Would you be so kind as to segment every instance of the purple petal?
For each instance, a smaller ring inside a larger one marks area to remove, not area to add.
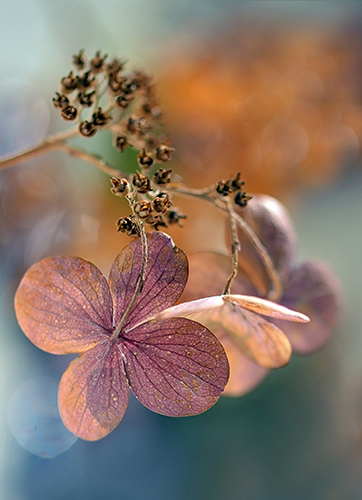
[[[72,433],[85,440],[94,441],[102,438],[111,432],[119,423],[122,419],[128,404],[129,396],[129,388],[124,371],[124,366],[120,350],[117,344],[105,341],[81,355],[72,362],[62,377],[59,388],[59,408],[64,423]]]
[[[142,291],[137,298],[125,324],[125,328],[145,321],[164,309],[174,304],[183,292],[187,280],[188,272],[187,259],[183,251],[175,247],[170,237],[163,233],[153,232],[147,235],[148,249],[148,258],[144,285]],[[137,238],[123,249],[116,259],[111,269],[109,282],[115,309],[114,320],[116,326],[119,322],[133,297],[141,270],[142,252],[141,238]]]
[[[264,195],[253,195],[253,197],[244,208],[237,207],[236,210],[254,231],[263,245],[267,250],[274,264],[282,279],[288,274],[296,253],[297,239],[293,224],[287,211],[281,203],[272,197]],[[241,246],[241,250],[239,254],[239,265],[252,280],[259,291],[264,294],[270,289],[270,281],[263,264],[259,256],[250,240],[243,231],[239,230],[238,233]]]
[[[285,306],[294,308],[307,314],[310,319],[310,323],[305,325],[292,324],[284,322],[274,321],[285,332],[289,339],[295,352],[301,354],[307,354],[318,350],[329,338],[340,317],[340,286],[336,278],[329,268],[323,262],[316,262],[310,261],[304,263],[292,271],[285,285],[285,292],[282,302]]]
[[[125,368],[132,390],[141,403],[151,410],[164,415],[173,416],[186,416],[199,414],[205,411],[215,404],[224,388],[228,378],[229,371],[227,358],[221,344],[211,332],[201,325],[191,320],[180,318],[172,318],[167,320],[145,323],[124,334],[128,337],[122,343],[124,355],[126,359]]]
[[[20,326],[31,341],[38,347],[48,352],[56,354],[76,353],[85,351],[103,339],[108,338],[112,325],[112,301],[107,281],[98,269],[92,264],[82,259],[73,257],[57,257],[44,259],[30,268],[21,281],[15,297],[15,309]]]

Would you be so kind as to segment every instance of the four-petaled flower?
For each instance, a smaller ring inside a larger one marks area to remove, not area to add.
[[[215,336],[205,327],[194,321],[184,318],[154,319],[162,310],[173,305],[183,292],[188,277],[188,265],[186,255],[173,244],[171,239],[163,233],[150,233],[147,238],[148,256],[143,287],[125,318],[125,313],[132,302],[141,270],[142,245],[139,237],[121,251],[112,266],[108,283],[98,268],[83,259],[72,257],[47,258],[31,267],[22,280],[15,297],[16,314],[21,328],[34,344],[45,351],[56,354],[81,353],[79,357],[72,361],[61,379],[59,390],[59,409],[65,425],[76,435],[87,440],[97,440],[111,432],[123,418],[128,402],[130,388],[143,405],[160,414],[171,416],[186,416],[202,413],[217,401],[228,379],[228,362],[223,348]]]
[[[289,354],[293,351],[300,354],[309,354],[319,349],[328,339],[340,316],[339,297],[340,293],[337,279],[324,262],[309,261],[295,265],[297,239],[292,222],[285,208],[275,199],[265,195],[253,195],[252,199],[245,208],[237,209],[243,218],[253,230],[268,253],[280,278],[281,294],[274,300],[282,306],[305,313],[311,319],[307,325],[296,322],[285,322],[268,313],[267,308],[260,313],[271,317],[270,321],[257,322],[261,328],[257,328],[255,317],[240,317],[239,323],[235,322],[234,331],[227,325],[225,313],[216,324],[209,312],[187,315],[204,324],[215,333],[225,348],[230,364],[230,378],[223,394],[238,396],[247,393],[258,385],[266,376],[270,368],[276,368],[283,365],[287,356],[286,342],[290,343]],[[192,300],[219,293],[223,289],[230,271],[230,258],[224,255],[211,252],[200,252],[190,256],[190,278],[184,294],[185,300]],[[232,286],[232,293],[265,297],[272,288],[272,283],[258,252],[245,232],[239,230],[238,235],[241,248],[239,255],[239,272]],[[283,359],[278,353],[282,347],[285,354]],[[255,349],[251,350],[249,346],[254,338]],[[265,350],[268,350],[270,359],[265,359]],[[276,335],[276,326],[281,329],[280,333]]]

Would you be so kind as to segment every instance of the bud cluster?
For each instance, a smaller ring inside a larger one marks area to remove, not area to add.
[[[60,110],[61,117],[66,121],[78,121],[80,134],[85,137],[93,137],[99,129],[106,128],[112,131],[114,135],[114,147],[122,153],[127,147],[133,147],[139,150],[138,163],[142,171],[150,168],[156,163],[164,163],[170,160],[174,150],[163,135],[158,136],[152,131],[161,124],[162,114],[156,95],[155,87],[150,76],[141,71],[129,71],[125,69],[125,62],[117,58],[109,59],[98,50],[92,59],[88,59],[82,50],[74,56],[72,61],[74,69],[61,79],[59,90],[53,99],[54,106]]]
[[[216,185],[216,192],[222,196],[226,197],[233,193],[233,199],[234,203],[239,206],[244,207],[248,204],[246,203],[252,198],[246,192],[242,190],[244,185],[244,181],[240,181],[240,173],[237,173],[235,177],[230,179],[226,181],[224,180],[219,181]]]

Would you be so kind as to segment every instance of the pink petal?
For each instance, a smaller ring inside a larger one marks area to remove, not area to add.
[[[226,301],[224,296],[216,296],[197,300],[177,305],[162,312],[156,319],[161,319],[179,316],[190,318],[206,326],[215,334],[221,328],[246,357],[265,368],[278,368],[288,363],[291,355],[291,347],[289,341],[280,329],[260,316],[242,308],[231,301]],[[232,295],[226,297],[239,297]]]
[[[118,345],[110,342],[104,341],[72,361],[61,379],[59,390],[59,407],[62,419],[69,430],[82,439],[93,441],[103,438],[113,430],[122,419],[128,404],[129,394],[129,388],[124,371],[122,355]]]
[[[142,292],[138,296],[125,324],[125,328],[145,321],[164,309],[174,304],[183,292],[187,280],[188,272],[187,259],[183,251],[175,247],[170,237],[163,233],[153,232],[147,235],[148,249],[148,257],[145,281]],[[109,282],[114,302],[115,312],[114,319],[116,326],[125,312],[133,296],[141,269],[142,253],[141,239],[137,238],[123,249],[116,259],[111,269]]]
[[[230,369],[230,377],[222,396],[239,397],[244,395],[250,392],[260,385],[269,373],[269,370],[260,366],[246,358],[242,351],[234,344],[227,334],[221,328],[215,332],[224,348],[229,361]]]
[[[57,257],[44,259],[30,268],[22,279],[15,297],[15,307],[17,318],[21,327],[30,340],[38,347],[54,354],[62,354],[78,352],[83,352],[109,336],[112,326],[112,301],[107,281],[98,269],[92,264],[82,259],[73,257]]]
[[[340,300],[341,294],[340,285],[331,270],[322,262],[315,262],[311,261],[304,263],[292,271],[286,283],[285,293],[282,300],[284,304],[291,307],[295,307],[304,312],[310,317],[310,322],[308,325],[286,324],[279,322],[277,324],[282,327],[289,339],[295,352],[301,354],[307,354],[315,351],[322,347],[331,335],[340,318],[341,313]]]
[[[123,351],[126,359],[125,368],[132,390],[141,403],[151,410],[161,414],[175,417],[182,416],[196,415],[205,411],[215,404],[223,390],[228,379],[229,372],[228,363],[225,353],[220,343],[212,333],[198,323],[182,318],[175,318],[161,321],[144,323],[124,333],[123,344]]]
[[[232,304],[236,304],[241,307],[266,316],[294,322],[305,323],[310,321],[309,317],[301,313],[292,310],[286,307],[268,300],[252,296],[236,295],[223,295],[223,300]]]
[[[297,245],[297,239],[293,224],[287,211],[283,205],[276,199],[266,195],[253,195],[253,198],[248,202],[247,206],[242,208],[237,207],[236,210],[243,219],[249,224],[256,234],[261,242],[268,252],[274,264],[282,279],[288,274],[293,260],[295,258]],[[243,231],[239,230],[238,234],[241,246],[241,250],[239,254],[239,265],[246,273],[251,278],[259,293],[265,295],[270,288],[270,281],[263,264],[259,256],[250,240]]]

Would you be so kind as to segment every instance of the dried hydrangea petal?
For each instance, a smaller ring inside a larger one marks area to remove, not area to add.
[[[15,297],[15,308],[18,321],[23,331],[36,346],[48,352],[55,354],[78,353],[87,350],[103,339],[108,338],[112,327],[112,301],[107,281],[97,267],[83,259],[72,257],[58,257],[44,259],[30,268],[22,279]]]
[[[329,338],[338,321],[340,314],[340,286],[331,270],[322,262],[307,261],[291,271],[290,275],[285,284],[285,291],[282,302],[285,306],[295,308],[306,313],[310,319],[310,323],[306,325],[302,325],[280,322],[275,320],[274,323],[283,328],[290,341],[295,352],[301,354],[307,354],[315,351],[321,347]]]
[[[222,396],[238,397],[242,396],[250,392],[260,385],[269,373],[269,370],[260,366],[246,358],[244,354],[233,342],[222,328],[221,328],[214,332],[215,334],[222,344],[224,348],[229,361],[230,371],[230,376]]]
[[[91,441],[101,439],[111,432],[119,423],[122,419],[127,407],[129,398],[129,388],[124,371],[122,356],[118,345],[110,342],[104,342],[83,354],[70,363],[60,382],[59,391],[59,409],[64,423],[71,432],[83,439]]]
[[[288,273],[296,253],[297,239],[295,231],[292,222],[288,213],[284,206],[277,200],[267,195],[253,195],[253,197],[244,208],[235,207],[237,211],[253,230],[263,245],[267,250],[282,280]],[[239,229],[238,235],[241,246],[241,250],[239,253],[239,265],[251,279],[253,283],[261,294],[265,296],[270,287],[270,281],[263,264],[254,246],[246,234]]]
[[[145,323],[125,332],[122,344],[124,356],[126,360],[125,365],[126,373],[133,392],[143,405],[155,412],[173,417],[194,415],[204,412],[216,403],[222,392],[228,379],[229,371],[228,362],[223,348],[215,336],[202,325],[184,318],[172,318],[158,321]]]
[[[144,284],[141,292],[138,296],[126,320],[125,327],[143,322],[175,303],[182,293],[186,284],[188,273],[187,259],[183,251],[176,247],[169,236],[163,233],[153,232],[147,235],[148,253],[148,258]],[[142,254],[141,238],[137,238],[124,248],[117,257],[111,269],[109,282],[114,304],[114,321],[117,325],[132,299],[141,270]]]

